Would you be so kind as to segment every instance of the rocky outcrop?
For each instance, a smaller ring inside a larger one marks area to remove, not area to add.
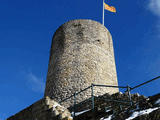
[[[113,101],[116,100],[123,101],[127,101],[128,99],[128,95],[126,94],[116,93],[118,94],[110,95],[106,94],[102,96],[95,98],[95,107],[94,111],[92,110],[85,112],[84,113],[74,117],[74,120],[104,120],[108,118],[110,120],[150,120],[160,120],[160,94],[159,94],[149,97],[142,96],[138,94],[132,94],[132,100],[133,102],[131,107],[130,104],[126,103],[120,103]],[[88,108],[90,107],[86,108],[85,109],[86,105],[89,106],[89,103],[85,103],[83,110]],[[79,108],[82,112],[82,106],[80,109],[80,107],[76,109],[78,110]],[[110,98],[110,102],[109,100]]]
[[[74,120],[104,120],[108,118],[110,120],[160,120],[160,94],[155,95],[150,97],[146,97],[142,95],[137,94],[133,94],[131,95],[132,101],[132,105],[130,105],[130,104],[127,93],[123,94],[121,93],[117,93],[112,95],[107,94],[100,96],[98,96],[94,98],[95,104],[95,108],[93,111],[92,107],[91,100],[89,99],[79,104],[76,104],[76,107],[71,107],[67,109],[48,97],[46,97],[40,100],[23,110],[7,119],[8,120],[72,120],[73,118],[71,117],[74,115]],[[72,111],[75,110],[75,113]]]

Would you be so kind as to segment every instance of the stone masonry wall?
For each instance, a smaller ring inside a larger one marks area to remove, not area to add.
[[[47,98],[44,98],[36,102],[30,106],[14,115],[8,118],[7,120],[72,120],[71,114],[70,113],[67,109],[59,105],[58,103],[53,100],[52,101],[49,97],[45,97]]]
[[[51,97],[58,102],[67,97],[73,94],[74,92],[79,91],[91,85],[91,83],[98,84],[113,85],[117,85],[117,77],[115,64],[113,46],[112,42],[112,38],[108,30],[104,26],[99,23],[95,21],[89,20],[74,20],[66,23],[61,26],[56,32],[53,37],[50,53],[50,58],[48,67],[47,82],[46,81],[45,96]],[[101,95],[107,92],[111,94],[118,92],[118,89],[112,88],[102,88],[96,87],[94,91],[95,91],[95,95]],[[78,97],[77,100],[79,102],[86,99],[90,97],[90,91],[88,91]],[[64,106],[68,107],[72,104],[72,100],[69,100]]]

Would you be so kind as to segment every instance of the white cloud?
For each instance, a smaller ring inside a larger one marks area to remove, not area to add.
[[[153,30],[157,30],[154,32],[158,33],[156,35],[156,37],[160,38],[160,33],[159,35],[160,31],[160,0],[148,0],[148,1],[147,5],[148,3],[147,9],[153,13],[151,14],[155,14],[153,15],[157,16],[157,22],[155,24],[155,29]]]
[[[38,77],[32,73],[28,73],[30,74],[27,74],[28,84],[30,89],[31,88],[34,92],[38,92],[43,93],[44,92],[45,84],[43,80],[43,78]]]
[[[160,0],[149,0],[149,5],[148,6],[151,12],[156,15],[160,17]]]

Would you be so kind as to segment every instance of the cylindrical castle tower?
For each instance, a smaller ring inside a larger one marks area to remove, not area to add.
[[[57,101],[60,101],[65,98],[68,97],[77,91],[79,91],[91,85],[91,83],[97,84],[114,85],[118,85],[117,81],[117,77],[115,64],[113,47],[112,38],[108,30],[101,24],[95,21],[89,20],[74,20],[66,23],[61,26],[56,32],[53,37],[51,49],[50,53],[50,57],[48,69],[47,79],[45,91],[45,96],[51,97]],[[94,90],[96,95],[101,95],[105,93],[112,94],[118,92],[118,89],[112,88],[103,88],[95,87]],[[86,100],[90,95],[89,91],[79,96],[78,101]],[[67,104],[68,107],[71,103],[69,100]]]

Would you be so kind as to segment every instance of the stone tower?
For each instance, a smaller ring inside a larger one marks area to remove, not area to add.
[[[117,80],[116,70],[114,56],[113,46],[111,34],[109,32],[104,26],[99,23],[95,21],[89,20],[73,20],[66,23],[59,27],[59,28],[56,32],[53,37],[50,53],[50,58],[48,67],[47,82],[46,81],[45,96],[51,97],[57,101],[60,101],[65,98],[68,97],[77,91],[79,91],[91,85],[91,83],[97,84],[114,85],[118,85]],[[101,95],[107,92],[111,94],[118,92],[118,89],[112,88],[101,88],[97,87],[93,89],[95,90],[95,95]],[[91,96],[89,91],[79,95],[81,96],[77,98],[79,102],[80,101],[84,100]],[[71,104],[71,100],[64,104],[68,106]]]

